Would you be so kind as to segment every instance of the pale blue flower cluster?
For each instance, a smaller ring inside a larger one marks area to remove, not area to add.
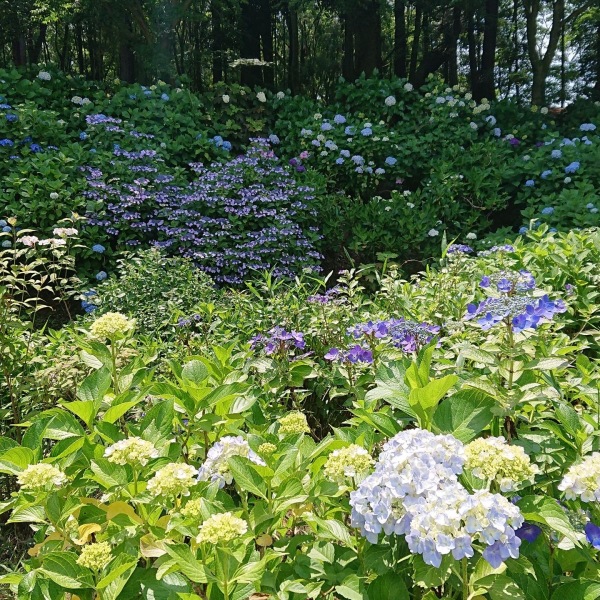
[[[444,555],[451,554],[457,560],[474,556],[474,544],[483,546],[482,556],[495,568],[510,557],[518,558],[521,539],[514,533],[524,522],[518,508],[501,495],[482,490],[471,495],[458,481],[458,475],[462,473],[465,457],[463,444],[451,435],[436,435],[424,430],[414,429],[401,432],[385,444],[373,473],[363,480],[358,489],[350,494],[351,522],[372,543],[377,543],[380,535],[404,535],[411,552],[422,555],[424,562],[438,568]]]
[[[230,471],[228,465],[229,458],[236,456],[241,456],[246,458],[255,464],[262,466],[266,466],[266,464],[250,447],[247,441],[241,436],[225,436],[213,445],[207,453],[205,462],[203,463],[198,472],[198,481],[217,481],[219,488],[223,488],[227,484],[231,484],[233,480],[233,476]]]

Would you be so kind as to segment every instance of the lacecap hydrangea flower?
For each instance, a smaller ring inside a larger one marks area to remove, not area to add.
[[[197,543],[207,542],[211,544],[228,543],[246,534],[248,530],[248,525],[246,521],[234,515],[230,512],[214,514],[200,526],[200,531],[197,537]]]
[[[278,419],[279,425],[278,433],[281,435],[292,435],[304,433],[309,433],[310,431],[307,420],[306,415],[299,411],[293,411]]]
[[[104,455],[110,462],[121,465],[128,464],[132,466],[139,465],[145,466],[150,459],[157,458],[159,454],[158,451],[151,442],[142,439],[134,436],[117,442],[106,448]]]
[[[97,542],[85,546],[82,551],[76,562],[81,566],[88,568],[94,571],[100,571],[103,569],[112,561],[113,557],[110,544],[107,542]]]
[[[595,452],[585,458],[581,463],[571,466],[558,486],[559,490],[564,492],[566,499],[571,500],[580,499],[584,502],[596,502],[600,501],[600,452]]]
[[[326,478],[341,485],[347,483],[349,479],[360,480],[370,470],[374,463],[374,461],[367,450],[356,444],[351,444],[350,446],[341,449],[335,450],[330,454],[324,467],[324,474]]]
[[[67,476],[61,470],[50,464],[46,463],[39,463],[29,466],[19,474],[17,480],[22,490],[41,491],[63,486],[67,481]]]
[[[490,437],[477,439],[465,446],[465,468],[471,471],[475,477],[497,483],[503,492],[512,491],[519,488],[525,482],[531,482],[539,470],[536,466],[531,464],[530,460],[521,446],[509,445],[503,437]]]
[[[129,319],[121,313],[111,312],[107,312],[92,323],[90,330],[93,336],[99,339],[112,339],[119,335],[126,333],[134,329],[135,323],[134,321]]]
[[[228,463],[228,459],[234,456],[239,456],[247,458],[252,462],[258,465],[265,466],[265,462],[251,449],[247,441],[240,436],[225,436],[213,445],[207,453],[206,460],[200,468],[198,472],[198,481],[217,481],[220,488],[232,483],[233,477],[229,469]]]
[[[148,492],[155,496],[188,496],[190,493],[189,488],[196,484],[196,479],[197,471],[193,466],[181,463],[169,463],[164,467],[157,471],[154,476],[148,481],[147,488]]]

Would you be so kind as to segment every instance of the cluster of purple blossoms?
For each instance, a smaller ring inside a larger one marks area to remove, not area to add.
[[[306,347],[303,333],[294,331],[288,331],[281,327],[274,327],[268,333],[268,335],[258,334],[251,339],[251,348],[254,349],[261,347],[264,351],[266,355],[281,354],[286,354],[292,349],[296,348],[302,350]]]
[[[473,248],[467,245],[463,244],[451,244],[447,247],[446,251],[448,255],[455,254],[459,255],[462,254],[468,254],[473,252]]]
[[[295,181],[289,170],[282,166],[266,141],[254,140],[246,155],[236,157],[225,163],[214,163],[207,167],[196,162],[189,165],[197,177],[189,184],[177,184],[170,173],[160,172],[166,168],[159,151],[149,148],[133,151],[124,150],[117,144],[114,148],[113,171],[120,175],[110,179],[97,167],[83,167],[89,188],[84,194],[97,211],[89,213],[90,223],[104,229],[109,235],[116,236],[127,245],[137,244],[141,241],[187,257],[221,284],[238,285],[255,272],[270,271],[274,277],[291,277],[305,269],[317,270],[321,256],[314,246],[320,238],[316,224],[316,212],[312,205],[314,189]]]
[[[339,304],[343,302],[343,298],[338,298],[341,291],[337,286],[328,290],[322,294],[315,294],[308,297],[307,300],[308,303],[319,304]]]
[[[176,326],[180,328],[185,328],[190,327],[202,320],[201,315],[195,314],[188,318],[182,317],[178,319]]]
[[[400,349],[407,353],[411,353],[416,352],[431,341],[440,332],[440,327],[425,323],[418,323],[400,318],[374,322],[360,323],[353,327],[348,329],[348,334],[352,336],[356,339],[363,337],[370,341],[380,339],[390,341],[395,347]]]
[[[509,244],[505,244],[503,245],[499,245],[493,246],[487,250],[480,251],[477,255],[480,257],[490,256],[491,255],[499,252],[503,252],[510,253],[515,252],[515,247]]]
[[[525,270],[517,271],[501,271],[488,276],[483,276],[480,282],[480,287],[485,288],[496,287],[498,292],[511,295],[520,292],[530,291],[535,289],[536,285],[535,279],[531,273]]]
[[[536,298],[526,293],[535,289],[535,279],[528,271],[512,272],[503,271],[490,276],[484,276],[480,285],[484,288],[490,288],[493,284],[500,296],[489,297],[480,303],[468,305],[465,320],[476,320],[483,330],[487,331],[497,324],[503,322],[509,324],[516,334],[528,329],[536,329],[540,322],[550,321],[555,315],[566,312],[566,305],[562,299],[552,300],[546,295]]]
[[[373,362],[373,354],[371,350],[360,345],[356,345],[346,350],[341,350],[337,348],[332,348],[324,355],[324,359],[337,362],[354,364],[359,363],[364,363],[369,364]]]

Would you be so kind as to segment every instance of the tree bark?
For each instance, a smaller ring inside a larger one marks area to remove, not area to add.
[[[286,10],[286,19],[289,41],[288,66],[288,86],[292,94],[297,94],[300,90],[299,59],[299,39],[298,16],[297,11],[288,4]]]
[[[394,74],[398,77],[405,78],[407,75],[407,45],[406,34],[405,11],[405,0],[395,0],[394,7]]]
[[[213,83],[217,83],[223,80],[224,76],[224,54],[225,48],[223,31],[222,26],[222,9],[219,0],[213,0],[211,3],[211,14],[213,39],[212,48],[212,75]]]
[[[483,46],[478,91],[476,99],[480,100],[485,97],[489,100],[493,100],[496,96],[495,89],[495,59],[497,38],[499,7],[499,0],[486,0],[485,5],[484,30]]]
[[[409,72],[409,80],[414,83],[417,67],[421,32],[422,28],[422,8],[420,2],[416,7],[414,21],[413,38],[411,52]]]
[[[344,22],[344,40],[343,49],[342,70],[342,74],[345,80],[352,81],[355,79],[354,56],[354,20],[353,16],[350,12],[346,12],[343,18]]]

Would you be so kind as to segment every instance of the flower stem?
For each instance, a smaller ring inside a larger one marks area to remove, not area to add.
[[[462,596],[463,600],[468,600],[469,596],[469,592],[468,569],[468,560],[465,556],[461,561],[462,579]]]

